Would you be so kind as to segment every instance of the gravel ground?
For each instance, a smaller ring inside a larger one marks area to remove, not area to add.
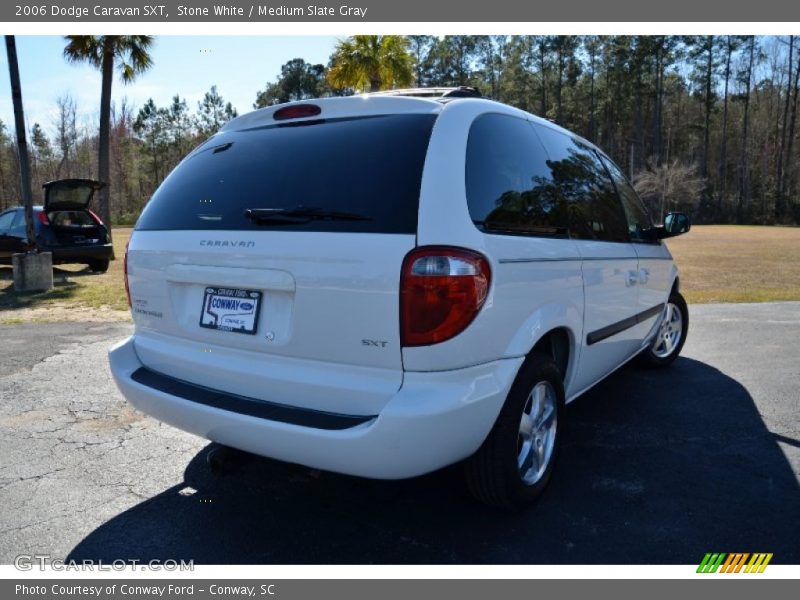
[[[509,515],[476,505],[467,495],[456,467],[402,482],[367,481],[254,458],[224,476],[212,476],[205,462],[209,444],[129,409],[111,381],[106,358],[108,347],[132,331],[125,322],[0,325],[0,563],[10,563],[17,554],[49,554],[57,559],[192,559],[201,563],[698,563],[706,551],[775,552],[774,563],[800,563],[800,303],[693,305],[691,331],[681,359],[668,371],[644,371],[628,366],[570,405],[560,461],[549,490],[533,510]]]

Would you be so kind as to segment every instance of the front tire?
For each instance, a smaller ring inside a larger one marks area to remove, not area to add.
[[[534,503],[544,490],[550,480],[559,449],[565,402],[562,376],[551,356],[535,353],[528,357],[520,370],[494,426],[479,450],[465,462],[465,475],[469,489],[476,498],[486,504],[507,509],[521,509]]]
[[[640,362],[645,366],[655,368],[665,367],[671,365],[679,355],[686,340],[689,324],[689,315],[687,303],[679,292],[673,291],[670,296],[665,307],[666,312],[658,332],[651,345],[640,354]]]

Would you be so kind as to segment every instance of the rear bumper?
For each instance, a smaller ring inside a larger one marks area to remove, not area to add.
[[[382,479],[400,479],[424,474],[466,458],[478,449],[493,425],[523,359],[507,359],[455,371],[428,373],[405,373],[402,387],[378,414],[366,420],[353,415],[353,425],[335,429],[301,425],[294,418],[276,420],[220,408],[224,404],[194,400],[189,390],[178,385],[172,388],[141,376],[143,366],[134,349],[134,336],[113,347],[109,354],[112,374],[123,395],[136,408],[166,423],[216,442],[266,457],[347,474]],[[280,399],[274,399],[277,404],[291,411]]]
[[[106,245],[86,246],[52,247],[45,249],[53,253],[53,263],[81,263],[93,260],[114,260],[114,253],[112,244],[104,244]]]

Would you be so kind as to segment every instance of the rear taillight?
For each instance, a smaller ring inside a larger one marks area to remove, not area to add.
[[[459,248],[430,246],[416,249],[408,254],[403,263],[401,278],[400,318],[401,324],[401,342],[403,346],[415,346],[430,345],[448,340],[462,332],[474,319],[483,305],[489,290],[491,275],[489,264],[485,257],[475,252]]]
[[[100,217],[91,210],[86,209],[88,210],[87,211],[98,226],[104,226],[104,224]]]
[[[50,223],[47,213],[46,213],[42,211],[37,214],[38,219],[41,224],[45,225],[49,225]]]
[[[127,299],[129,307],[130,309],[132,306],[128,276],[128,250],[130,242],[130,238],[126,245],[124,257],[123,262],[124,282]]]

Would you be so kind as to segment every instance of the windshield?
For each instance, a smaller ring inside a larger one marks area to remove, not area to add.
[[[268,126],[249,130],[221,133],[196,150],[169,175],[150,200],[136,226],[137,230],[240,230],[277,228],[281,230],[416,233],[422,171],[435,115],[410,114],[324,120]],[[293,211],[299,207],[312,208],[320,213],[349,214],[364,218],[253,219],[247,217],[247,211],[258,209]]]

